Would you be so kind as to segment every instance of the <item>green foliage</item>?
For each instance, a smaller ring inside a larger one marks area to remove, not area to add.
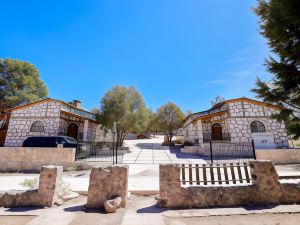
[[[169,102],[159,108],[156,113],[156,126],[158,126],[159,130],[164,131],[168,137],[169,142],[171,142],[174,135],[176,135],[178,129],[182,127],[183,123],[183,120],[185,116],[184,114],[178,106],[174,103]]]
[[[147,113],[148,120],[147,127],[147,131],[159,131],[160,127],[159,129],[159,126],[157,122],[157,118],[156,115],[151,109],[147,109],[148,112]]]
[[[34,177],[36,178],[27,178],[23,180],[20,184],[21,185],[30,189],[30,190],[37,189],[38,187],[38,181],[39,181],[38,177]]]
[[[115,86],[105,94],[101,101],[99,121],[102,125],[106,127],[111,129],[113,127],[113,123],[117,121],[117,140],[118,146],[121,146],[126,135],[130,132],[144,132],[146,129],[148,121],[147,112],[144,101],[143,101],[142,97],[134,87],[129,87]]]
[[[16,106],[28,103],[47,97],[48,93],[47,88],[41,79],[39,73],[35,67],[31,64],[24,62],[16,60],[4,59],[6,60],[0,59],[0,100],[3,100],[12,106]]]
[[[265,62],[268,71],[274,75],[273,79],[267,83],[259,79],[256,82],[256,87],[252,91],[256,93],[258,97],[263,99],[263,101],[277,105],[282,107],[281,113],[273,117],[279,120],[285,120],[287,125],[288,130],[295,138],[300,137],[300,0],[259,0],[258,5],[254,10],[257,15],[260,19],[261,34],[268,40],[268,44],[275,56],[270,56]]]

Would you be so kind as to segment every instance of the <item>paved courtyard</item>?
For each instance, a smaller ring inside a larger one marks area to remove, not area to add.
[[[123,158],[123,164],[151,164],[172,163],[197,163],[202,164],[206,162],[202,157],[194,155],[181,153],[179,148],[170,147],[160,145],[163,141],[163,137],[158,137],[149,139],[127,140],[125,141],[125,145],[130,147],[131,152],[124,155]]]
[[[3,225],[85,225],[176,225],[280,225],[295,225],[300,224],[300,205],[274,205],[262,207],[246,207],[224,208],[192,209],[178,210],[180,209],[163,209],[156,206],[157,201],[154,196],[140,196],[132,195],[131,199],[125,208],[121,208],[115,214],[108,214],[99,209],[89,211],[85,210],[86,197],[84,196],[69,201],[60,206],[42,209],[40,208],[18,208],[12,209],[0,208],[0,224]]]

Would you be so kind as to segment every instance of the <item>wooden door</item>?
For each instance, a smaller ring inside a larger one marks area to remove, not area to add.
[[[221,125],[217,123],[218,124],[214,124],[212,127],[212,140],[222,140],[222,127]]]
[[[78,131],[78,126],[75,124],[71,124],[68,126],[67,135],[76,139],[77,139]]]

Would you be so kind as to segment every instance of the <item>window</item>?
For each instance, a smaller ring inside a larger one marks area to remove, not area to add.
[[[31,127],[30,132],[43,132],[44,130],[44,123],[41,121],[37,121],[33,123]]]
[[[251,121],[250,128],[252,133],[261,132],[266,132],[265,127],[263,123],[259,121],[253,121],[252,123]]]

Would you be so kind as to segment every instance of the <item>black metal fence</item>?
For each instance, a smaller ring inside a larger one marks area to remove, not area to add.
[[[121,163],[123,162],[123,158],[124,150],[116,147],[116,143],[114,142],[106,142],[84,141],[79,141],[78,144],[75,157],[76,161],[101,162],[111,163],[114,164]]]
[[[207,143],[213,140],[212,133],[203,133],[203,142],[206,143]],[[223,134],[219,137],[222,138],[218,141],[231,141],[231,137],[230,133],[221,133]]]
[[[209,159],[206,160],[212,163],[236,162],[246,162],[250,160],[256,159],[255,150],[253,141],[251,142],[242,142],[238,143],[219,141],[210,141],[210,146]]]

